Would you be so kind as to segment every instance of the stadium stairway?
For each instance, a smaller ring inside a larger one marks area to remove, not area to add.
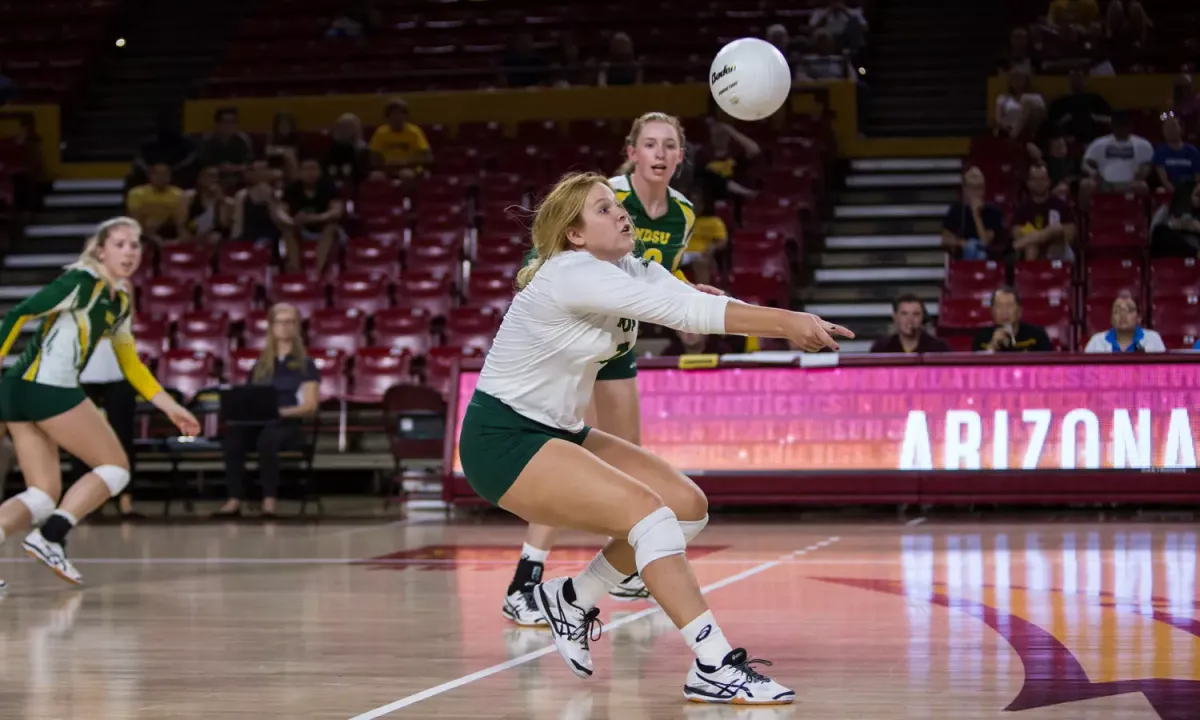
[[[930,316],[936,316],[945,269],[940,233],[947,206],[956,199],[961,185],[962,160],[957,158],[854,159],[835,199],[832,220],[824,225],[824,245],[807,259],[813,271],[812,283],[803,291],[803,309],[852,328],[860,340],[843,344],[843,350],[863,350],[889,330],[892,311],[891,302],[898,294],[911,292],[924,299]]]
[[[0,270],[0,312],[5,312],[55,278],[62,270],[62,266],[76,260],[86,239],[100,222],[123,213],[123,185],[121,180],[59,180],[54,183],[51,193],[46,196],[43,209],[37,213],[24,231],[23,237],[16,240],[11,251],[5,255]],[[24,342],[20,340],[5,359],[6,363],[14,362]],[[35,330],[37,323],[30,323],[23,328],[24,334]]]

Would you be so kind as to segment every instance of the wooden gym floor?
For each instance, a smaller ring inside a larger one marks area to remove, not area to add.
[[[596,677],[577,680],[549,648],[546,632],[517,630],[498,612],[523,529],[514,523],[446,524],[438,519],[371,525],[84,526],[73,535],[70,549],[89,585],[73,590],[21,555],[16,537],[0,553],[0,573],[11,585],[0,605],[0,718],[118,720],[137,718],[526,718],[556,720],[917,718],[1102,719],[1200,717],[1200,617],[1197,608],[1197,528],[1182,524],[840,524],[724,522],[718,517],[692,549],[698,576],[730,641],[776,663],[767,671],[799,692],[795,707],[744,710],[684,703],[679,695],[690,655],[669,622],[652,605],[604,603],[605,636],[594,646]],[[549,576],[575,572],[594,551],[596,539],[572,534],[551,557]]]

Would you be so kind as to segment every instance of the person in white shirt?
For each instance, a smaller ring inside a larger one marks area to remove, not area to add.
[[[705,294],[676,279],[660,264],[634,258],[633,224],[604,177],[589,173],[566,176],[548,195],[536,212],[532,229],[537,258],[517,275],[519,290],[498,331],[463,420],[459,441],[460,460],[469,484],[486,500],[530,522],[603,534],[612,538],[581,574],[542,582],[533,589],[538,609],[550,624],[555,646],[573,672],[583,678],[593,673],[588,641],[599,631],[597,601],[636,571],[697,656],[685,681],[684,696],[697,702],[767,704],[793,703],[795,693],[756,672],[745,650],[732,648],[709,610],[685,556],[686,543],[707,524],[707,499],[695,484],[664,461],[633,444],[585,424],[584,417],[601,364],[636,342],[638,323],[649,322],[701,334],[737,334],[785,338],[806,351],[838,348],[833,336],[854,337],[850,331],[810,314],[748,305],[723,296]]]
[[[1080,182],[1080,205],[1086,209],[1090,207],[1090,196],[1096,192],[1131,192],[1143,195],[1149,192],[1147,181],[1151,171],[1154,152],[1152,144],[1144,138],[1131,133],[1131,119],[1127,112],[1115,112],[1112,117],[1113,133],[1098,138],[1089,144],[1084,154],[1084,171],[1087,176]]]
[[[1085,347],[1085,353],[1160,353],[1166,351],[1165,344],[1159,333],[1142,327],[1137,301],[1129,291],[1121,291],[1113,303],[1111,315],[1112,329],[1094,334]]]

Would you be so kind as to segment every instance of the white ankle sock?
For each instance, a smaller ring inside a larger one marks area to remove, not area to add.
[[[721,666],[725,657],[731,652],[732,648],[714,618],[713,614],[710,609],[696,618],[680,630],[685,640],[701,664],[712,667],[717,667]]]
[[[524,542],[521,553],[522,558],[534,562],[544,564],[549,554],[549,550],[544,550],[536,548]]]
[[[582,573],[573,579],[572,583],[576,594],[576,604],[585,610],[593,608],[610,590],[625,579],[626,575],[614,568],[600,551],[589,563]]]

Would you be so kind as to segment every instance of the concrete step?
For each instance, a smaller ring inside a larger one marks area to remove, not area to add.
[[[890,302],[899,295],[912,293],[927,301],[940,299],[941,285],[929,283],[894,283],[885,285],[875,284],[839,284],[811,285],[806,287],[798,299],[804,303],[844,303],[867,302]]]
[[[123,190],[124,184],[123,180],[117,179],[62,179],[54,181],[52,188],[54,192],[70,193],[99,192],[119,192]]]
[[[852,188],[838,192],[834,201],[838,205],[866,206],[871,205],[914,205],[941,204],[946,206],[958,199],[960,192],[957,188],[931,188],[902,187],[898,188]]]
[[[834,207],[834,219],[886,219],[942,217],[946,211],[946,205],[941,203],[935,204],[909,204],[869,205],[855,206],[843,205]]]
[[[963,179],[959,173],[923,173],[859,173],[847,175],[845,179],[846,188],[858,189],[877,188],[903,188],[960,187]]]
[[[893,313],[891,302],[865,303],[810,303],[805,305],[804,310],[821,316],[826,319],[833,317],[844,318],[885,318],[890,319]],[[938,302],[926,302],[926,308],[931,316],[936,316],[938,312]]]
[[[28,238],[64,238],[68,237],[75,238],[81,241],[90,235],[95,230],[96,224],[45,224],[31,225],[26,227],[24,235]]]
[[[930,218],[870,219],[853,219],[837,220],[823,225],[825,236],[842,235],[894,235],[917,234],[940,234],[942,229],[942,217]]]
[[[852,160],[850,166],[851,171],[857,173],[875,173],[896,172],[903,173],[949,171],[962,171],[963,162],[961,158],[870,158]]]
[[[817,269],[812,273],[816,284],[832,283],[941,283],[945,277],[945,266],[928,266],[926,267],[873,267]]]
[[[871,250],[923,250],[941,248],[941,236],[937,234],[907,234],[903,235],[861,235],[827,236],[824,243],[826,251]]]
[[[822,269],[845,268],[857,268],[931,266],[935,266],[945,262],[945,252],[939,248],[931,250],[904,250],[896,249],[830,252],[817,253],[813,255],[813,263]]]
[[[110,208],[120,211],[124,205],[124,196],[120,193],[52,193],[44,198],[44,205],[49,208]]]

